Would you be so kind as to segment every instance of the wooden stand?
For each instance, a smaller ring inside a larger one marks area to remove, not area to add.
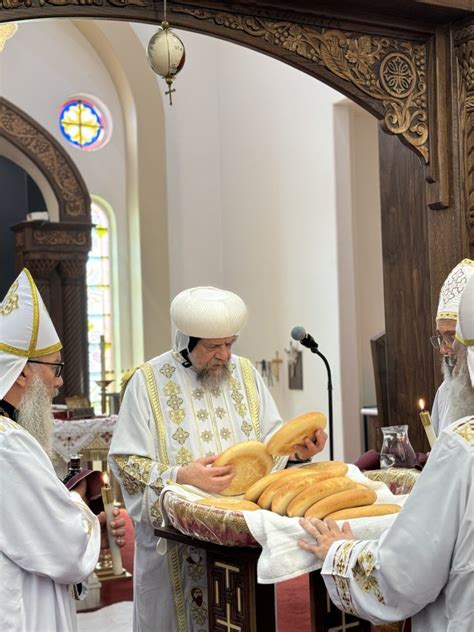
[[[156,536],[205,550],[207,554],[209,632],[276,632],[275,601],[274,584],[258,584],[256,571],[257,561],[261,551],[260,547],[227,547],[199,540],[183,534],[172,527],[163,527],[154,530]]]

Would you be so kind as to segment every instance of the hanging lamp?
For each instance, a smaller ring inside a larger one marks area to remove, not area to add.
[[[172,86],[173,81],[184,65],[185,61],[185,50],[184,45],[180,38],[171,30],[167,20],[166,9],[166,0],[164,2],[164,14],[160,29],[152,36],[148,44],[147,52],[150,65],[154,72],[159,75],[167,82],[168,90],[164,93],[169,96],[170,105],[172,105],[172,93],[176,91]]]

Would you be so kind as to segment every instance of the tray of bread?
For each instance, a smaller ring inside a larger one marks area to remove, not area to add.
[[[281,457],[294,453],[294,445],[302,443],[305,436],[312,436],[320,428],[324,428],[327,422],[323,414],[314,412],[301,415],[287,423],[273,435],[265,445],[256,441],[247,441],[236,444],[219,455],[212,466],[232,465],[234,477],[229,486],[219,495],[212,496],[195,487],[169,484],[161,495],[162,513],[166,520],[181,532],[199,539],[229,546],[256,546],[257,542],[248,527],[245,512],[258,512],[263,510],[284,518],[315,517],[322,519],[351,520],[359,518],[376,518],[400,512],[400,503],[393,502],[393,495],[381,482],[373,482],[364,477],[358,469],[340,461],[319,461],[272,471],[272,467]],[[388,493],[379,493],[382,488]]]

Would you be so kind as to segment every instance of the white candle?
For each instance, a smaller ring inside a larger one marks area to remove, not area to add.
[[[106,378],[106,370],[105,349],[105,336],[101,334],[100,339],[100,350],[101,372],[101,379],[103,382]]]
[[[103,486],[101,491],[106,517],[106,522],[109,544],[113,567],[113,575],[121,575],[123,571],[122,561],[120,548],[111,532],[111,524],[114,519],[113,512],[114,506],[112,488],[108,485]]]
[[[432,448],[436,440],[436,436],[433,429],[431,422],[431,417],[429,412],[424,410],[424,399],[419,399],[419,405],[422,411],[419,413],[420,419],[423,425],[431,448]]]

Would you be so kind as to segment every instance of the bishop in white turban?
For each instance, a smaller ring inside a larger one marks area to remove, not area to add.
[[[340,609],[377,624],[389,621],[399,621],[412,616],[412,632],[471,632],[474,628],[474,490],[473,483],[474,461],[474,409],[471,414],[453,422],[440,433],[426,466],[391,528],[384,533],[379,540],[356,541],[347,522],[341,528],[333,521],[303,520],[302,525],[311,537],[298,543],[301,547],[325,560],[321,572],[331,599]],[[459,304],[454,347],[458,367],[466,378],[470,391],[474,393],[474,275],[466,285]]]
[[[7,632],[73,632],[78,628],[70,587],[84,581],[93,571],[98,560],[101,541],[101,531],[98,518],[92,513],[81,495],[74,491],[70,492],[56,476],[48,454],[51,448],[52,426],[51,400],[62,384],[61,343],[35,284],[28,270],[24,269],[12,285],[0,306],[0,571],[1,585],[0,630]],[[124,535],[120,529],[116,534]]]
[[[172,301],[170,312],[172,321],[177,329],[174,348],[144,364],[134,374],[126,388],[110,450],[109,463],[121,484],[126,506],[134,521],[136,542],[134,574],[134,631],[139,632],[202,632],[208,629],[206,551],[181,545],[171,546],[163,557],[156,550],[155,526],[161,526],[159,500],[162,489],[167,480],[193,484],[208,492],[220,493],[234,477],[230,466],[209,468],[218,454],[237,443],[249,440],[266,441],[282,424],[278,410],[265,384],[248,359],[232,354],[232,347],[247,318],[247,306],[235,293],[211,287],[198,287],[183,291]],[[299,458],[307,459],[323,449],[326,437],[322,430],[297,448]],[[285,467],[286,457],[278,462],[277,467]]]
[[[469,280],[474,274],[474,260],[464,259],[453,268],[442,285],[436,317],[436,333],[431,339],[433,346],[440,351],[441,359],[441,368],[444,379],[437,392],[432,407],[432,423],[435,433],[439,434],[444,428],[457,419],[472,412],[474,408],[473,394],[466,387],[466,381],[460,370],[456,366],[456,353],[453,345],[454,341],[460,301]]]

